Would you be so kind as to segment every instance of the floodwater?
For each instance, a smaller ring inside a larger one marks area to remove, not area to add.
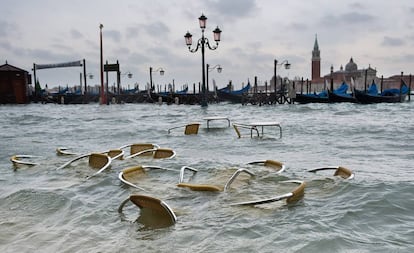
[[[76,105],[35,104],[8,106],[0,105],[0,182],[0,252],[414,252],[414,246],[414,176],[414,103],[361,105],[357,104],[329,104],[246,106],[222,103],[210,105],[206,108],[195,105],[123,104],[104,106],[96,104]],[[56,147],[67,147],[78,153],[98,152],[128,144],[147,142],[174,149],[178,156],[169,160],[155,160],[139,157],[127,160],[114,160],[111,167],[100,174],[86,180],[95,171],[82,162],[57,170],[55,169],[72,158],[55,154]],[[117,212],[118,206],[131,194],[141,194],[163,199],[177,214],[177,224],[162,228],[152,228],[135,221],[141,211],[131,204],[126,206],[122,215]],[[197,192],[177,187],[180,168],[185,165],[198,169],[192,180],[199,183],[223,184],[237,168],[246,168],[255,173],[256,177],[236,183],[226,193]],[[250,138],[250,133],[239,139],[234,130],[222,121],[211,122],[212,129],[207,129],[203,117],[226,116],[233,122],[280,121],[283,129],[283,137],[279,140],[276,129],[265,129],[264,138]],[[281,182],[290,179],[306,181],[304,199],[292,204],[280,201],[260,206],[230,206],[231,203],[270,197],[290,192],[296,186]],[[122,169],[135,165],[151,165],[164,167],[170,170],[150,170],[139,184],[146,192],[124,185],[117,177]],[[349,168],[355,173],[355,179],[349,180],[333,177],[333,171],[311,173],[306,170],[313,168],[339,165]],[[261,166],[245,165],[249,162],[266,159],[278,160],[286,164],[286,169],[280,176]],[[14,154],[36,155],[39,165],[15,169],[9,159]],[[168,128],[183,125],[190,122],[202,122],[198,135],[184,136],[183,130],[177,129],[168,134]]]

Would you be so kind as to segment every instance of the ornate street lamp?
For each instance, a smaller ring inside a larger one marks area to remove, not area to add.
[[[214,40],[217,44],[215,46],[211,46],[208,39],[204,37],[204,32],[206,27],[207,17],[202,14],[199,18],[199,23],[202,33],[202,37],[197,41],[197,45],[195,49],[191,49],[192,43],[192,34],[188,32],[184,35],[186,45],[187,45],[190,52],[193,53],[197,52],[199,48],[201,48],[202,60],[202,97],[201,106],[205,107],[206,105],[207,107],[206,92],[206,77],[205,72],[206,74],[205,67],[205,46],[207,46],[210,50],[214,50],[217,49],[220,40],[221,32],[222,32],[217,26],[216,28],[213,32],[214,36]]]
[[[274,63],[274,89],[275,99],[277,99],[277,85],[276,87],[277,83],[277,66],[282,66],[282,64],[285,68],[286,69],[290,69],[291,64],[286,60],[282,61],[279,65],[278,62],[275,58]]]
[[[159,70],[159,74],[162,76],[164,75],[165,71],[164,72],[163,68],[160,67],[155,70],[154,71],[152,67],[149,68],[150,76],[150,85],[149,90],[152,90],[150,91],[154,90],[154,87],[153,83],[152,74],[153,72],[157,73]]]
[[[220,65],[216,65],[212,67],[211,68],[209,64],[206,64],[207,70],[206,75],[207,91],[208,93],[209,91],[209,75],[208,73],[213,70],[216,69],[217,69],[217,72],[220,73],[222,72],[222,67]]]

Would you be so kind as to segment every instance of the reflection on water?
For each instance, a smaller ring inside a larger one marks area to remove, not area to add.
[[[133,252],[137,251],[208,252],[275,252],[342,252],[347,251],[370,252],[414,251],[412,244],[414,220],[412,213],[413,207],[412,160],[414,156],[413,115],[414,107],[412,103],[367,105],[347,104],[327,104],[256,106],[217,104],[207,107],[176,105],[130,104],[105,106],[93,105],[47,105],[0,106],[1,126],[0,139],[0,179],[2,187],[0,194],[0,252]],[[82,162],[57,170],[72,157],[56,155],[56,147],[66,147],[78,154],[114,149],[132,143],[155,143],[161,147],[174,149],[178,155],[172,160],[156,160],[146,157],[112,161],[111,167],[90,179],[85,178],[95,171]],[[133,205],[125,209],[125,219],[118,214],[118,206],[131,194],[145,194],[165,201],[177,215],[177,223],[172,226],[154,229],[132,221],[146,214]],[[207,129],[204,117],[227,116],[233,122],[280,121],[283,129],[283,138],[238,138],[233,128],[215,121],[213,129]],[[178,186],[180,168],[185,165],[197,168],[198,172],[191,180],[219,185],[223,185],[235,169],[246,168],[257,174],[254,178],[235,183],[229,191],[215,193],[193,191]],[[280,201],[258,207],[230,206],[233,202],[270,197],[292,191],[292,185],[280,183],[291,179],[307,181],[303,200],[293,204]],[[132,188],[120,182],[117,175],[122,169],[138,165],[160,166],[170,170],[151,170],[139,183],[147,192]],[[308,173],[308,169],[327,166],[344,166],[355,172],[355,179],[348,181],[333,177],[330,173]],[[40,155],[39,165],[14,169],[9,157],[16,154]],[[260,166],[246,165],[250,162],[267,159],[279,160],[286,165],[286,169],[280,176]],[[198,135],[168,134],[169,128],[199,121],[201,124]]]

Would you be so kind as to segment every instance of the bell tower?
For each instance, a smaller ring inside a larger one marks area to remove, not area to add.
[[[315,81],[320,79],[321,77],[320,73],[321,71],[320,67],[321,65],[321,60],[319,47],[317,37],[317,35],[315,35],[315,39],[314,46],[312,53],[312,80],[314,80]]]

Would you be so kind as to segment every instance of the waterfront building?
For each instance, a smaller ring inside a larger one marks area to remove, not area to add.
[[[31,95],[30,93],[29,84],[31,84],[31,76],[27,71],[11,65],[6,62],[4,65],[0,65],[0,104],[24,104],[30,102],[29,96]]]

